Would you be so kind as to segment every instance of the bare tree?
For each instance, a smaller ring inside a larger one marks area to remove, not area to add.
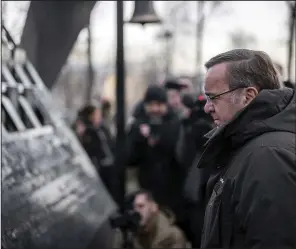
[[[294,1],[286,1],[287,4],[289,9],[289,37],[287,46],[288,48],[288,59],[287,63],[288,71],[288,80],[291,80],[292,68],[292,62],[293,52],[295,58],[295,37],[296,19],[296,2]],[[294,42],[294,47],[293,45]]]
[[[206,28],[206,21],[214,15],[218,14],[218,10],[223,6],[223,1],[195,1],[197,2],[189,1],[178,1],[176,2],[167,2],[166,8],[168,9],[168,13],[165,17],[166,25],[170,27],[173,33],[171,52],[172,54],[174,51],[174,47],[176,40],[178,36],[184,36],[187,38],[194,37],[196,41],[196,70],[199,74],[201,70],[202,57],[203,45],[203,39]],[[225,9],[219,14],[227,11]],[[193,9],[197,11],[192,12]]]
[[[92,94],[92,90],[94,85],[94,72],[92,60],[92,49],[93,45],[92,36],[92,32],[90,20],[89,21],[87,28],[88,33],[87,42],[87,58],[88,62],[87,71],[87,79],[86,96],[85,102],[87,103],[91,103]]]
[[[256,40],[254,36],[242,30],[236,30],[231,33],[230,34],[230,41],[233,48],[245,48],[256,43]]]
[[[185,29],[184,28],[186,25],[186,19],[182,18],[184,10],[189,3],[182,1],[170,1],[168,2],[164,2],[166,11],[163,18],[164,24],[160,29],[160,31],[157,36],[157,39],[160,39],[164,41],[163,58],[163,66],[166,76],[172,74],[171,69],[173,65],[173,61],[175,49],[176,39],[178,34],[183,33]]]
[[[220,7],[223,2],[221,1],[207,2],[201,1],[197,1],[197,9],[198,17],[197,15],[196,34],[196,60],[197,74],[200,74],[202,65],[202,60],[203,42],[206,23],[206,20],[212,16],[218,8],[219,7]],[[206,8],[207,3],[209,6],[210,4],[208,13],[206,13]]]
[[[160,74],[161,74],[161,65],[159,64],[157,56],[154,54],[150,54],[146,59],[144,65],[144,77],[146,85],[156,84],[158,82]]]

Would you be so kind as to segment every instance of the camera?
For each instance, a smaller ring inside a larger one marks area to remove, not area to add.
[[[122,230],[126,230],[135,231],[139,227],[141,218],[140,214],[134,210],[129,210],[122,214],[117,214],[114,216],[110,218],[110,222],[111,226],[113,229],[118,228]]]
[[[152,137],[157,138],[159,137],[162,131],[162,126],[163,122],[161,118],[157,117],[158,118],[155,117],[151,118],[150,117],[148,124],[150,128],[150,132]]]

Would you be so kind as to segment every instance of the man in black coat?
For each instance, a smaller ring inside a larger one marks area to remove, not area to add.
[[[148,190],[153,194],[158,204],[168,207],[177,213],[179,211],[177,207],[180,203],[181,190],[184,178],[182,170],[176,162],[175,153],[175,149],[177,140],[177,136],[180,126],[180,121],[176,115],[169,107],[167,103],[167,98],[165,90],[161,87],[157,86],[150,86],[145,94],[143,104],[143,111],[138,114],[131,125],[127,140],[128,165],[133,165],[138,166],[139,170],[138,180],[141,188]]]
[[[244,49],[236,49],[215,56],[206,63],[207,72],[205,80],[205,92],[207,96],[205,111],[211,115],[217,127],[212,133],[205,150],[199,162],[198,167],[211,169],[212,173],[207,183],[206,197],[207,201],[201,247],[210,248],[296,248],[296,185],[295,126],[296,119],[295,90],[286,88],[280,89],[280,83],[270,57],[263,52]]]

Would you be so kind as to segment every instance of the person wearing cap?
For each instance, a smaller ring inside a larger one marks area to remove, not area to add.
[[[143,108],[144,112],[136,118],[131,126],[127,139],[127,153],[128,157],[127,164],[131,166],[138,166],[138,180],[141,188],[148,190],[153,194],[156,200],[161,206],[168,207],[176,213],[177,205],[183,184],[181,181],[181,169],[176,162],[175,151],[180,125],[180,121],[176,115],[168,105],[166,92],[163,87],[153,85],[148,88],[143,99]]]

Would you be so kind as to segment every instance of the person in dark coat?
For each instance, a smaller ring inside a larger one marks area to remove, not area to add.
[[[236,49],[215,56],[206,63],[207,72],[205,80],[205,92],[207,96],[205,111],[211,115],[217,127],[212,133],[197,167],[211,169],[211,176],[207,183],[206,195],[207,205],[204,220],[201,248],[296,248],[296,200],[295,131],[296,116],[295,115],[296,105],[295,90],[286,88],[281,89],[277,73],[269,56],[265,52],[243,49]]]
[[[208,139],[204,137],[213,127],[213,123],[209,114],[206,114],[203,109],[206,101],[205,96],[201,95],[197,96],[192,94],[184,94],[182,100],[186,113],[186,115],[182,121],[177,147],[177,157],[179,162],[186,171],[186,178],[184,184],[184,218],[182,227],[191,243],[194,248],[199,248],[200,246],[204,212],[204,203],[200,198],[199,193],[203,187],[204,188],[209,175],[204,177],[202,170],[197,168],[194,162],[199,159],[204,149],[204,145]]]
[[[184,106],[185,112],[186,112],[182,120],[182,125],[180,131],[177,147],[177,152],[180,162],[185,168],[189,169],[197,155],[202,153],[205,144],[207,140],[204,136],[211,130],[213,129],[213,124],[210,114],[205,113],[203,109],[206,101],[205,97],[203,95],[197,96],[190,94],[185,94],[182,98],[182,102]]]
[[[147,90],[144,99],[144,112],[137,116],[128,133],[127,142],[128,165],[134,165],[138,167],[139,171],[138,176],[138,180],[141,188],[149,190],[154,196],[157,202],[162,206],[166,206],[172,209],[177,216],[177,207],[180,203],[179,199],[181,195],[182,177],[182,170],[176,162],[175,151],[178,131],[180,127],[180,121],[174,112],[167,106],[167,98],[165,90],[161,87],[157,86],[150,86]]]
[[[96,168],[97,171],[102,180],[111,194],[113,195],[112,183],[113,179],[114,163],[114,145],[113,140],[108,128],[102,123],[101,109],[91,105],[84,107],[79,113],[77,120],[84,125],[85,128],[84,131],[79,133],[79,138],[82,145]]]

